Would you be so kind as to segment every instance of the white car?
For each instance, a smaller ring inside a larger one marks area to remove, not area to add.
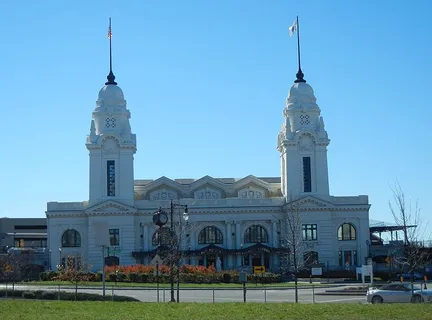
[[[411,285],[410,283],[391,283],[383,285],[379,288],[369,288],[369,289],[366,295],[367,301],[373,303],[409,303],[432,302],[432,290],[420,290],[422,289],[414,285],[414,292],[412,292]]]

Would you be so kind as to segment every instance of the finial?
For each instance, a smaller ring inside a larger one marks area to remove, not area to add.
[[[115,77],[112,71],[112,39],[111,41],[112,35],[111,22],[111,18],[110,16],[109,21],[108,36],[110,48],[110,71],[107,77],[107,81],[108,80],[105,84],[106,85],[116,85],[118,84],[114,81],[115,79]]]
[[[297,79],[293,82],[296,83],[306,83],[306,80],[304,80],[304,75],[301,69],[300,67],[296,75],[296,77]]]

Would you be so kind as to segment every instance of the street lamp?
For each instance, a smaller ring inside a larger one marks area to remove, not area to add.
[[[59,247],[59,268],[62,268],[62,248]]]
[[[174,251],[175,242],[178,242],[174,239],[176,236],[174,226],[174,208],[183,208],[184,212],[182,216],[183,220],[188,221],[188,206],[180,204],[174,204],[171,199],[170,206],[170,232],[169,236],[170,240],[171,254],[178,259],[178,250]],[[159,236],[162,236],[161,228],[168,223],[168,216],[166,212],[159,208],[159,210],[153,214],[153,223],[159,227]],[[171,302],[176,302],[174,295],[174,259],[170,259],[170,288]]]

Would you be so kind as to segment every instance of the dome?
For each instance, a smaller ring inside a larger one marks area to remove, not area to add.
[[[109,85],[105,85],[99,92],[98,99],[100,101],[124,101],[124,95],[122,90],[119,86],[110,84]]]
[[[311,86],[308,84],[304,82],[298,82],[300,83],[295,83],[291,88],[289,93],[289,97],[288,98],[303,96],[315,97],[314,94],[314,92]]]

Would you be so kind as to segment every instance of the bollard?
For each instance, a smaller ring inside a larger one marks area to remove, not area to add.
[[[114,303],[114,286],[112,286],[112,300]]]
[[[213,286],[212,290],[213,288],[213,303],[215,303],[215,289]]]
[[[165,288],[163,288],[163,302],[165,302]]]
[[[246,302],[246,282],[243,282],[243,298],[245,304]]]
[[[267,302],[266,293],[266,287],[264,287],[264,302],[266,303]]]
[[[58,301],[60,301],[60,283],[58,286]]]

